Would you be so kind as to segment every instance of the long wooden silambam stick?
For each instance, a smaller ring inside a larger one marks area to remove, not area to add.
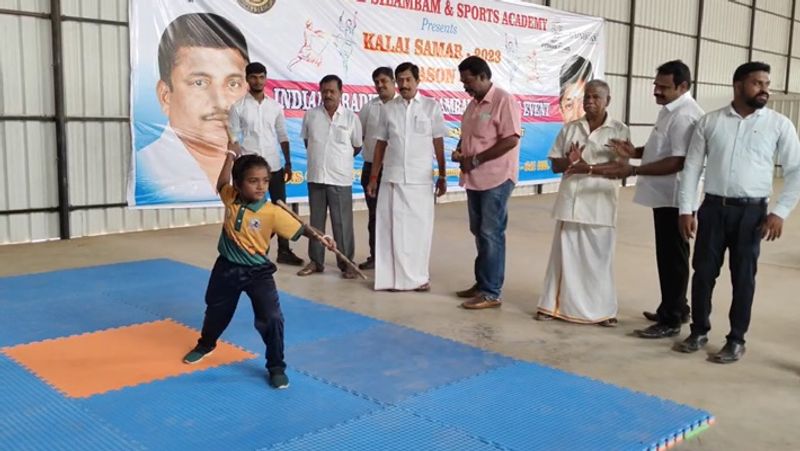
[[[281,200],[277,200],[276,204],[300,222],[305,228],[309,230],[314,238],[324,244],[324,234],[317,229],[306,223],[286,204]],[[331,250],[334,253],[340,258],[364,280],[368,280],[367,276],[359,270],[358,266],[344,255],[337,247]]]

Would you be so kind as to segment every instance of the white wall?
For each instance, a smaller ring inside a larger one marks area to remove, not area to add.
[[[731,100],[730,82],[734,68],[752,57],[772,64],[773,89],[800,94],[800,7],[790,19],[795,0],[536,0],[529,3],[546,4],[559,9],[606,18],[607,78],[612,90],[611,114],[630,121],[634,140],[640,143],[646,139],[658,111],[651,94],[652,77],[658,64],[676,57],[686,61],[696,78],[698,102],[707,110],[717,109]],[[64,73],[67,144],[71,232],[71,237],[202,224],[221,221],[221,209],[131,210],[124,207],[83,208],[89,206],[123,204],[125,200],[125,178],[129,167],[130,135],[127,121],[129,105],[128,26],[128,0],[62,0]],[[54,115],[50,0],[0,0],[0,225],[0,244],[59,238],[57,172]],[[628,61],[631,25],[633,21],[633,64]],[[102,20],[107,23],[80,22],[74,18]],[[790,43],[789,31],[794,20],[796,30]],[[751,48],[750,24],[755,13]],[[698,40],[698,18],[703,18]],[[631,97],[627,98],[629,75]]]

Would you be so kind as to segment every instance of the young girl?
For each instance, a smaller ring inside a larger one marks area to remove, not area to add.
[[[284,349],[284,321],[273,275],[277,267],[266,257],[272,233],[277,233],[280,237],[295,240],[302,235],[311,236],[302,224],[281,208],[268,202],[265,198],[269,183],[270,169],[266,161],[259,155],[240,155],[239,144],[229,144],[228,154],[218,179],[217,189],[225,208],[225,217],[218,245],[219,254],[210,277],[205,299],[207,305],[201,335],[197,345],[184,358],[184,363],[191,364],[199,362],[213,351],[219,338],[232,319],[241,293],[246,292],[252,301],[256,327],[266,346],[267,368],[271,387],[280,389],[288,387],[289,381],[285,374]],[[326,236],[325,246],[331,249],[335,247],[333,240]],[[229,184],[233,175],[233,185]]]

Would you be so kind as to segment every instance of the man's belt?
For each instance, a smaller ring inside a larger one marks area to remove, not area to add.
[[[723,205],[724,206],[742,206],[761,205],[765,205],[769,202],[767,197],[738,197],[736,198],[719,196],[711,194],[705,194],[705,201]]]

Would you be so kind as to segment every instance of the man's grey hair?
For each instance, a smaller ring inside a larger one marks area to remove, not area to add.
[[[586,83],[585,87],[585,91],[590,88],[601,89],[605,90],[607,96],[610,96],[610,88],[607,82],[603,80],[599,79],[594,79]]]

